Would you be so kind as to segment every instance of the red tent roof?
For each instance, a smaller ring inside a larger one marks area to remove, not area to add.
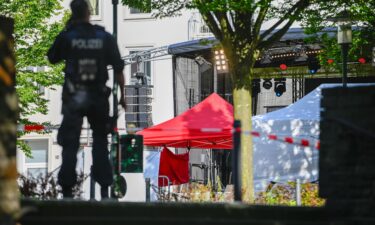
[[[186,147],[195,148],[201,148],[230,149],[232,148],[232,133],[231,133],[233,125],[233,106],[218,95],[218,94],[214,93],[192,108],[172,119],[157,125],[148,128],[136,133],[144,136],[144,144],[150,146]]]

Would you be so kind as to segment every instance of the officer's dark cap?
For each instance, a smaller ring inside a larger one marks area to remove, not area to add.
[[[85,17],[90,11],[89,10],[89,6],[86,0],[74,0],[70,3],[70,7],[72,12],[72,17],[73,17],[77,19],[81,19]]]

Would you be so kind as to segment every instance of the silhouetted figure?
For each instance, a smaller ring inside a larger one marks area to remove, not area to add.
[[[105,31],[103,27],[89,24],[90,14],[89,6],[85,0],[73,0],[70,5],[72,11],[72,15],[64,31],[59,34],[48,52],[49,61],[54,64],[64,60],[65,62],[65,80],[63,88],[62,101],[62,108],[63,120],[58,133],[58,143],[63,147],[62,156],[62,165],[58,177],[58,183],[62,186],[64,198],[68,197],[72,197],[72,189],[76,182],[76,170],[77,154],[80,144],[80,135],[84,116],[87,116],[88,120],[93,131],[93,147],[92,151],[93,161],[93,167],[92,171],[94,179],[101,185],[101,190],[102,198],[108,198],[108,188],[113,182],[113,175],[109,157],[107,136],[110,131],[109,103],[108,98],[110,94],[110,89],[105,85],[108,78],[107,66],[111,64],[115,75],[119,82],[121,91],[120,104],[125,108],[124,93],[124,77],[122,72],[124,67],[124,63],[121,59],[117,44],[112,35]]]

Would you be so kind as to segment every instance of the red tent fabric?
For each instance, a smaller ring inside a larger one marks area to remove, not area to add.
[[[231,134],[233,123],[233,106],[214,92],[204,100],[192,108],[172,119],[162,123],[140,131],[136,133],[144,136],[144,145],[153,146],[183,147],[186,148],[199,148],[232,149],[232,132]]]
[[[164,179],[160,176],[167,176],[172,185],[177,185],[187,183],[189,182],[189,153],[179,154],[177,155],[172,153],[169,149],[165,147],[162,151],[161,154],[160,159],[159,174],[158,187],[167,186],[168,184],[167,180]]]

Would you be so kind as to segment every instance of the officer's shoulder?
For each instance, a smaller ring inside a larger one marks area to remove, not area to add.
[[[96,31],[97,32],[103,36],[104,37],[108,38],[108,37],[112,35],[110,33],[106,31],[104,27],[99,25],[93,25],[93,26]]]
[[[94,29],[101,31],[106,32],[104,27],[99,25],[93,25]]]

